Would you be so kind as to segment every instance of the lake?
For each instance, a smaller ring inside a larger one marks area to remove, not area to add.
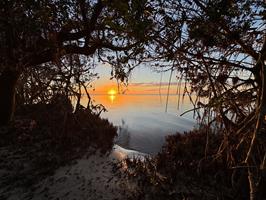
[[[181,117],[179,115],[193,107],[187,97],[180,101],[180,105],[178,109],[178,96],[176,95],[150,95],[94,95],[92,97],[96,104],[103,104],[109,112],[101,113],[102,118],[106,118],[117,127],[118,125],[118,136],[116,139],[115,143],[124,148],[138,151],[143,153],[154,154],[160,151],[161,148],[165,141],[165,136],[173,134],[177,132],[182,132],[190,130],[196,125],[195,121],[193,118],[193,112],[188,113]]]

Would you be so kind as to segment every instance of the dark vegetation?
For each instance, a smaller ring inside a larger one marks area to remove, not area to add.
[[[21,187],[26,189],[33,188],[33,185],[48,175],[52,175],[57,168],[71,163],[76,159],[80,158],[85,155],[89,155],[98,149],[104,154],[110,151],[113,145],[113,140],[116,135],[116,128],[110,124],[107,120],[100,119],[99,116],[86,109],[80,109],[73,113],[71,101],[65,96],[56,96],[50,104],[37,104],[24,106],[17,110],[16,117],[9,127],[0,129],[1,142],[0,140],[1,155],[0,166],[2,170],[7,172],[5,174],[1,173],[1,181],[0,188],[6,188],[13,189],[17,187]],[[7,198],[4,195],[0,197]]]
[[[150,182],[149,176],[157,171],[167,179],[160,187],[168,184],[175,185],[179,172],[188,175],[186,181],[190,183],[203,181],[201,192],[191,192],[199,198],[212,199],[215,195],[225,199],[236,198],[263,199],[262,193],[266,181],[266,79],[265,62],[266,58],[265,15],[265,2],[260,0],[248,1],[220,0],[215,1],[195,0],[181,1],[171,0],[167,1],[155,0],[146,1],[138,0],[117,0],[40,1],[28,0],[24,1],[9,0],[0,2],[0,124],[3,128],[0,145],[11,145],[22,148],[27,152],[27,146],[35,146],[35,138],[42,144],[57,142],[47,150],[60,153],[65,157],[70,155],[64,147],[68,146],[73,152],[79,142],[95,140],[100,141],[103,136],[92,133],[104,131],[100,126],[109,127],[104,121],[95,122],[103,107],[93,105],[89,94],[90,82],[97,78],[97,74],[90,73],[97,63],[109,63],[112,68],[111,77],[125,83],[130,72],[134,67],[142,62],[149,62],[157,71],[176,70],[179,74],[177,81],[181,84],[185,80],[184,95],[189,95],[195,108],[192,110],[204,129],[183,136],[179,135],[170,137],[162,153],[155,159],[142,164],[150,166],[145,179]],[[62,95],[76,104],[72,110],[69,102],[60,108],[53,100]],[[230,188],[235,182],[243,183],[243,192]],[[82,94],[86,94],[88,99],[86,108],[81,107]],[[198,196],[203,191],[212,196]],[[70,130],[77,132],[74,138]],[[168,163],[167,166],[161,167],[163,162]],[[92,134],[84,133],[83,128]],[[211,127],[218,127],[215,132]],[[110,147],[108,141],[105,147]],[[231,178],[234,183],[229,184]],[[235,192],[241,195],[235,196]],[[83,123],[79,124],[81,118]]]
[[[242,168],[233,168],[229,166],[225,157],[219,157],[216,153],[218,150],[220,142],[223,136],[222,129],[216,133],[212,132],[205,127],[198,130],[194,130],[183,134],[178,133],[167,137],[166,143],[161,151],[157,156],[148,158],[145,161],[137,159],[126,159],[122,166],[127,165],[126,173],[128,177],[137,181],[140,188],[138,192],[138,199],[189,199],[193,200],[200,199],[249,199],[249,187],[246,170]],[[265,194],[263,189],[258,191],[258,199],[265,199]],[[207,133],[209,136],[209,144],[210,151],[206,155],[206,139]]]
[[[265,15],[266,2],[258,1],[228,1],[224,0],[212,1],[190,0],[192,1],[160,1],[159,5],[166,9],[160,10],[161,23],[165,25],[155,41],[158,47],[155,51],[164,59],[169,59],[171,63],[163,63],[172,71],[177,70],[179,74],[178,80],[181,84],[185,79],[184,95],[189,95],[194,106],[193,111],[201,124],[209,127],[221,127],[223,136],[216,144],[217,148],[211,150],[209,134],[207,134],[205,143],[206,153],[216,151],[212,157],[215,161],[221,159],[229,169],[238,169],[243,171],[243,175],[248,182],[248,189],[249,194],[247,198],[252,199],[266,199],[260,195],[263,187],[265,189],[266,159],[265,121],[266,111],[265,62],[266,58]],[[162,67],[162,63],[157,62],[155,68]]]
[[[18,89],[22,89],[23,93],[19,93],[21,97],[25,97],[29,98],[30,102],[34,103],[33,99],[40,95],[34,93],[27,97],[28,86],[32,89],[34,88],[36,79],[31,79],[31,76],[43,78],[41,83],[37,78],[38,88],[48,93],[60,82],[64,84],[65,88],[74,83],[79,90],[87,86],[88,80],[82,83],[80,73],[89,72],[87,66],[93,66],[99,62],[109,62],[113,68],[112,77],[123,82],[131,70],[134,64],[139,62],[138,59],[144,50],[143,43],[147,41],[146,34],[150,34],[152,21],[146,17],[149,5],[146,1],[134,1],[130,4],[126,1],[88,1],[84,0],[56,1],[36,1],[32,0],[20,1],[9,0],[0,2],[0,51],[1,55],[0,60],[0,108],[1,112],[0,121],[0,125],[7,125],[13,116],[15,105],[15,97]]]

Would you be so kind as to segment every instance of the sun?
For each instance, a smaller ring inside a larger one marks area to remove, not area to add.
[[[113,89],[109,89],[107,93],[109,98],[111,102],[112,104],[116,98],[117,92],[117,90],[116,90],[112,88]]]
[[[118,92],[114,89],[110,89],[109,91],[108,89],[108,95],[116,95],[117,93]]]

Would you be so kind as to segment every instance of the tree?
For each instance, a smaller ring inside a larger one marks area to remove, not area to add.
[[[91,108],[92,104],[88,90],[88,89],[92,87],[91,82],[98,78],[99,78],[97,74],[93,72],[95,65],[92,58],[88,58],[87,56],[81,56],[76,54],[72,55],[64,56],[57,64],[47,63],[43,64],[36,67],[26,69],[21,75],[16,88],[16,108],[22,107],[26,105],[36,104],[40,103],[45,104],[49,104],[54,97],[60,95],[65,96],[71,99],[73,103],[77,102],[75,107],[78,108],[80,107],[80,99],[84,90],[89,100],[88,103],[87,108]]]
[[[128,60],[134,59],[143,51],[144,45],[152,28],[153,21],[149,18],[151,8],[149,1],[134,0],[130,1],[106,0],[51,1],[47,0],[36,1],[32,0],[26,0],[22,1],[14,0],[8,0],[0,2],[0,55],[0,110],[1,114],[0,121],[0,125],[6,125],[12,117],[15,103],[15,91],[18,81],[22,74],[30,68],[37,69],[44,63],[59,63],[64,56],[78,54],[90,57],[97,55],[103,58],[108,58],[106,53],[112,51],[117,58],[120,58],[120,64],[115,67],[121,67],[121,58]],[[123,78],[123,73],[120,74],[116,78]],[[124,70],[113,70],[118,73]]]
[[[209,127],[215,122],[225,128],[224,139],[216,155],[226,155],[229,166],[236,166],[248,169],[248,176],[250,187],[250,200],[259,198],[259,189],[265,180],[266,170],[266,87],[265,83],[266,77],[265,65],[266,59],[266,28],[265,24],[266,14],[265,10],[266,4],[262,1],[255,0],[251,1],[217,0],[219,1],[192,0],[180,1],[157,1],[161,9],[158,18],[162,23],[160,34],[156,39],[156,46],[154,54],[167,59],[172,62],[172,69],[179,70],[181,78],[190,83],[191,89],[185,88],[185,94],[196,94],[195,110],[204,109],[206,114],[203,118]],[[200,100],[208,99],[207,104]]]

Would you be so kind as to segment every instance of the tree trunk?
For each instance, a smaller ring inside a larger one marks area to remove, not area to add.
[[[0,126],[3,126],[8,124],[12,119],[15,107],[15,89],[17,81],[19,77],[19,73],[15,71],[7,69],[3,71],[0,76]]]

